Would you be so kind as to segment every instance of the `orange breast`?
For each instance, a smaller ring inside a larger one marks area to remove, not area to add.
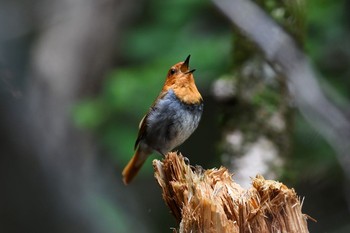
[[[174,77],[170,77],[167,79],[163,89],[163,91],[167,91],[170,89],[172,89],[177,97],[183,102],[187,104],[197,104],[201,102],[202,102],[202,97],[197,88],[194,81],[193,75],[189,73],[190,74],[184,74],[181,76]]]

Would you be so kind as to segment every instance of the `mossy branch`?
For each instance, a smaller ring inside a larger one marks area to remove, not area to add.
[[[282,183],[270,180],[266,180],[261,176],[257,176],[252,181],[252,187],[246,190],[232,180],[232,176],[226,168],[212,169],[205,170],[199,166],[194,167],[186,164],[182,155],[172,152],[168,153],[163,161],[154,160],[153,165],[155,173],[155,177],[163,191],[163,198],[176,219],[179,223],[178,233],[187,233],[194,232],[199,233],[254,232],[258,233],[275,232],[294,232],[303,233],[308,232],[306,219],[311,218],[301,212],[302,204],[294,189],[290,189]]]

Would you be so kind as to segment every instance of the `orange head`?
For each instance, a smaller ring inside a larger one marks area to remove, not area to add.
[[[171,67],[168,72],[166,80],[162,92],[165,92],[172,89],[177,97],[183,102],[187,104],[196,104],[201,102],[202,98],[195,84],[193,73],[195,69],[190,70],[189,67],[190,54],[184,62],[180,62]]]

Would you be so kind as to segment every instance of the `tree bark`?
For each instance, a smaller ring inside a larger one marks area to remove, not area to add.
[[[204,170],[201,166],[191,166],[185,163],[183,156],[173,152],[168,153],[163,161],[155,160],[153,162],[155,176],[163,192],[163,198],[174,216],[179,223],[178,233],[216,233],[255,232],[259,233],[274,232],[304,233],[308,231],[306,219],[311,218],[301,212],[302,204],[294,189],[289,188],[283,184],[272,180],[266,180],[261,176],[256,176],[252,181],[252,186],[248,189],[244,189],[239,185],[233,181],[232,176],[226,168]]]

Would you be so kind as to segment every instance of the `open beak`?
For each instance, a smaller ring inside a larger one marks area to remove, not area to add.
[[[192,73],[197,69],[193,69],[191,70],[190,70],[186,72],[185,73],[185,74]]]
[[[182,65],[180,69],[181,71],[181,72],[186,73],[190,72],[188,71],[189,69],[189,65],[190,57],[192,55],[188,55],[188,56]]]

